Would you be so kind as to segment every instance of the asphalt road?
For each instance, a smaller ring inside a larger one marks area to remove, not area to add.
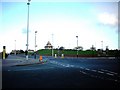
[[[21,66],[14,66],[16,65],[8,66],[3,66],[2,71],[2,86],[3,90],[5,88],[118,88],[120,85],[120,72],[119,74],[120,61],[115,59],[110,59],[100,58],[102,59],[94,58],[66,58],[62,59],[62,58],[43,57],[43,59],[47,60],[47,62],[42,64],[37,64]],[[13,56],[10,60],[8,56],[8,61],[9,61],[16,58],[14,57]],[[19,56],[23,58],[25,57],[21,56]],[[37,56],[37,60],[38,58],[40,56]],[[17,60],[15,61],[18,63],[19,63]],[[33,58],[32,56],[29,58]]]

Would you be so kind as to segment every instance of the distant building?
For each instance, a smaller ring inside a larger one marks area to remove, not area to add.
[[[49,41],[48,41],[45,47],[45,49],[52,49],[52,47],[53,47]]]
[[[29,53],[33,53],[35,51],[30,49],[28,51]]]
[[[20,50],[13,50],[12,49],[11,54],[16,54],[14,53],[19,54],[20,54]]]

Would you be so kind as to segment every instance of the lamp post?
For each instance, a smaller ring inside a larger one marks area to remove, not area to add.
[[[59,56],[59,45],[58,47],[58,58]]]
[[[52,36],[52,46],[53,44],[52,49],[52,58],[54,56],[54,52],[53,47],[54,49],[53,40],[53,33]]]
[[[15,48],[14,53],[16,56],[16,39],[15,42]]]
[[[77,51],[77,59],[78,57],[78,36],[76,36],[77,40],[77,49],[76,47]]]
[[[103,41],[101,41],[101,48],[103,51]]]
[[[30,1],[32,0],[28,0],[28,4],[27,2],[28,7],[28,11],[27,24],[27,42],[26,47],[27,45],[26,54],[26,60],[28,60],[28,48],[29,42],[28,44],[29,34],[29,9]]]
[[[103,56],[103,41],[101,41],[101,52]]]
[[[35,31],[35,54],[34,52],[35,56],[34,58],[36,59],[36,46],[37,48],[36,41],[36,35],[37,31]]]

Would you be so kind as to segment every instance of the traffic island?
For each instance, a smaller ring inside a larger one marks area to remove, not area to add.
[[[43,64],[47,62],[47,60],[43,60],[45,61],[42,61],[34,63],[27,63],[15,65],[13,66],[25,66],[37,64]]]

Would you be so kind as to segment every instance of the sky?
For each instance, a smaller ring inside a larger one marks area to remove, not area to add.
[[[103,41],[103,49],[105,49],[107,45],[109,49],[118,49],[118,3],[116,2],[77,2],[79,1],[73,2],[68,2],[70,1],[64,2],[58,2],[52,1],[54,2],[48,2],[48,0],[45,2],[34,2],[33,0],[30,2],[29,15],[30,15],[29,20],[29,49],[35,49],[35,31],[37,31],[36,38],[37,50],[40,49],[44,49],[44,47],[47,43],[49,40],[54,47],[55,48],[57,48],[61,46],[65,47],[67,49],[72,49],[77,46],[77,40],[76,36],[78,36],[78,46],[82,46],[84,50],[89,49],[93,44],[96,48],[97,49],[101,49],[102,45],[101,41]],[[15,45],[17,50],[26,50],[27,36],[27,10],[28,12],[27,0],[25,1],[27,2],[17,2],[13,1],[9,2],[9,1],[0,2],[0,10],[2,11],[0,15],[2,17],[0,22],[2,27],[0,27],[0,52],[2,51],[2,47],[6,45],[6,52],[9,52],[15,49]]]

